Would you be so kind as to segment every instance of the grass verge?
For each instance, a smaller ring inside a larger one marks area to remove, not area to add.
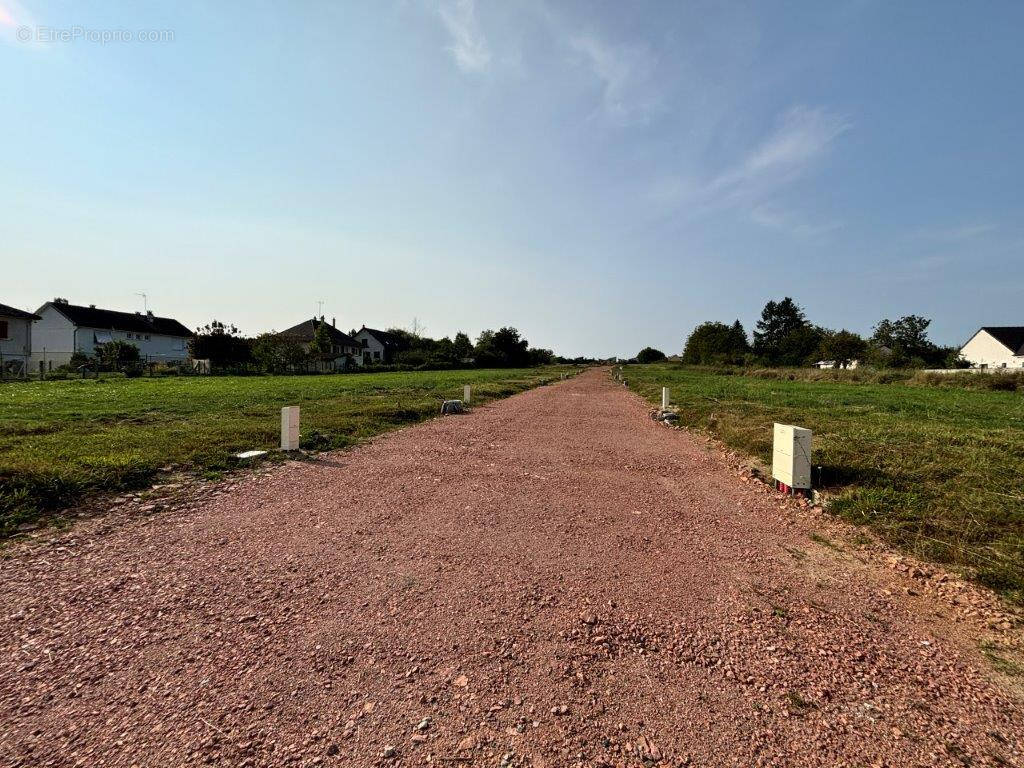
[[[624,374],[631,388],[653,403],[660,403],[661,386],[670,386],[673,405],[679,406],[680,424],[714,434],[729,446],[753,455],[770,466],[772,422],[792,423],[814,430],[813,464],[821,466],[821,487],[831,496],[830,511],[851,522],[871,527],[888,541],[922,558],[963,567],[979,580],[1019,604],[1024,601],[1024,397],[1020,392],[970,388],[941,379],[937,387],[913,374],[887,384],[865,379],[726,373],[671,364],[631,365]],[[964,383],[988,381],[971,378]]]
[[[145,488],[162,469],[171,467],[208,472],[219,472],[235,466],[232,454],[250,449],[273,449],[279,443],[280,407],[300,404],[303,447],[318,449],[343,448],[389,430],[437,415],[442,398],[462,398],[462,384],[472,385],[472,405],[517,393],[574,369],[554,366],[545,368],[407,372],[309,376],[110,379],[7,383],[0,386],[0,539],[47,512],[71,506],[89,493]]]

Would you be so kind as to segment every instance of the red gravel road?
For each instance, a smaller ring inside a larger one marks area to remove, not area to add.
[[[510,766],[629,765],[1021,765],[1024,737],[1021,699],[943,619],[943,605],[907,594],[906,576],[809,537],[814,520],[740,474],[701,439],[649,420],[646,405],[596,370],[476,410],[393,433],[360,448],[247,476],[228,491],[187,508],[125,517],[115,525],[86,521],[67,532],[8,550],[0,570],[0,766],[371,765]]]

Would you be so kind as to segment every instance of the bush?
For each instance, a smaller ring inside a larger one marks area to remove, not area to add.
[[[96,346],[97,361],[105,368],[112,370],[127,370],[137,368],[140,361],[140,352],[137,346],[126,341],[116,340]]]
[[[637,363],[645,364],[657,362],[665,359],[666,357],[664,353],[651,347],[646,347],[637,354]]]

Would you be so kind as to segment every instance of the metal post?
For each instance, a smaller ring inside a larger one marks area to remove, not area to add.
[[[662,410],[667,410],[669,406],[670,400],[670,391],[668,387],[662,387]]]
[[[463,399],[464,403],[469,404],[471,397],[471,386],[467,383],[464,387],[464,395]]]

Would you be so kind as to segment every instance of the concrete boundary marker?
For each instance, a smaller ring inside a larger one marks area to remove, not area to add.
[[[300,406],[286,406],[281,409],[281,450],[289,451],[298,449],[300,437],[299,429],[300,421]]]

